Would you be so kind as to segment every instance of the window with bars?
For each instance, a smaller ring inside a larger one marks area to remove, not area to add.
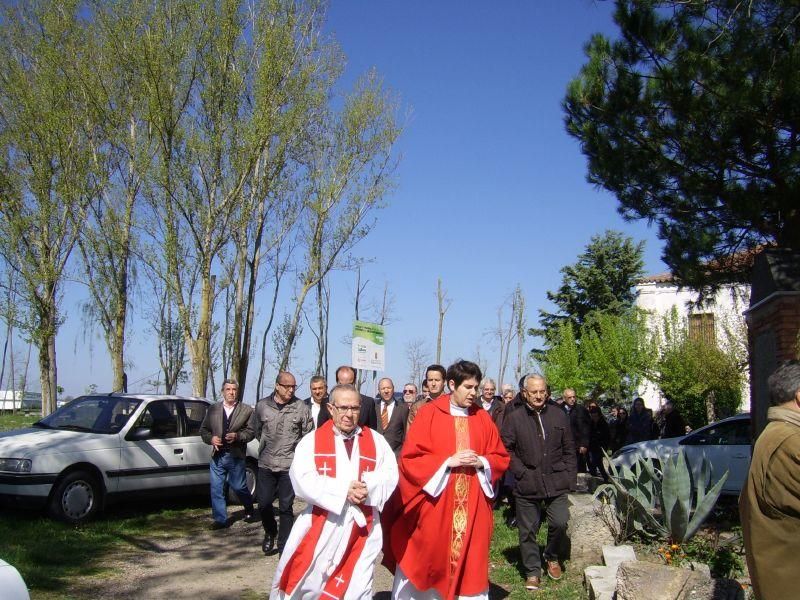
[[[715,326],[714,313],[697,313],[689,315],[688,330],[689,338],[693,340],[702,341],[716,346]]]

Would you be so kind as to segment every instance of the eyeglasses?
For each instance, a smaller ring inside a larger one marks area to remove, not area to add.
[[[403,393],[406,394],[414,394],[416,393],[415,390],[403,390]]]
[[[284,388],[289,389],[296,389],[298,385],[294,384],[287,384],[279,382],[277,382],[277,385],[279,385]]]
[[[338,411],[346,414],[347,412],[354,413],[358,413],[360,410],[360,406],[343,406],[331,405]]]

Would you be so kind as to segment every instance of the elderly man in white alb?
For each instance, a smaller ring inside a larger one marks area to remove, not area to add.
[[[289,473],[296,495],[308,502],[308,507],[295,522],[274,576],[270,599],[329,598],[333,600],[371,599],[374,566],[382,544],[380,512],[395,488],[398,480],[398,471],[394,454],[383,437],[367,427],[357,426],[361,400],[359,392],[350,384],[341,384],[332,389],[328,406],[332,419],[304,437],[297,446]]]

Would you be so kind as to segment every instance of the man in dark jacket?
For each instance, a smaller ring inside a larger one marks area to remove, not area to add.
[[[524,402],[514,408],[514,418],[504,420],[501,434],[502,440],[511,457],[510,470],[515,476],[516,515],[522,566],[526,575],[526,589],[535,591],[540,587],[541,563],[539,546],[536,538],[544,509],[548,524],[548,538],[544,553],[548,575],[553,579],[559,579],[562,573],[559,560],[565,558],[567,541],[568,502],[567,493],[576,489],[576,454],[569,420],[565,412],[555,406],[547,404],[547,382],[541,375],[528,375],[525,380],[522,395]]]
[[[238,383],[235,379],[227,379],[223,382],[222,391],[223,401],[210,406],[200,427],[200,434],[203,441],[213,447],[210,465],[210,484],[213,522],[212,529],[221,529],[228,526],[227,509],[224,487],[226,480],[229,486],[237,495],[245,508],[246,520],[250,521],[253,517],[254,508],[251,494],[246,483],[245,457],[247,443],[253,439],[255,434],[251,420],[253,408],[237,401]]]
[[[577,472],[584,473],[587,471],[587,461],[591,427],[591,422],[589,414],[587,410],[582,403],[577,402],[577,396],[574,389],[568,388],[563,391],[562,397],[564,402],[563,407],[567,414],[568,414],[574,442],[576,448]]]
[[[663,420],[661,425],[660,438],[669,438],[678,437],[686,435],[686,424],[683,418],[679,412],[675,407],[672,399],[666,399],[662,409],[662,413]]]

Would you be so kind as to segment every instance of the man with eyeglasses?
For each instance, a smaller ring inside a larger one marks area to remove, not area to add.
[[[384,438],[368,428],[358,426],[358,416],[363,406],[360,394],[353,385],[346,384],[333,387],[328,405],[331,419],[301,440],[297,447],[290,471],[291,481],[299,497],[306,501],[307,507],[293,527],[274,577],[270,596],[271,600],[290,598],[372,598],[374,565],[381,549],[383,534],[379,515],[398,482],[398,470],[394,455]]]
[[[374,430],[378,428],[377,415],[373,399],[361,393],[361,409],[358,416],[358,425],[363,426],[367,426]],[[353,367],[346,365],[342,365],[336,369],[336,381],[337,385],[355,385],[356,371]]]
[[[297,387],[295,377],[290,372],[282,371],[277,376],[273,393],[257,402],[254,413],[255,429],[260,439],[257,484],[257,497],[265,535],[261,548],[265,554],[273,554],[276,542],[278,554],[282,552],[292,527],[294,492],[289,474],[296,447],[303,436],[314,428],[309,407],[294,394]],[[276,523],[272,504],[277,493],[279,504],[279,526]]]
[[[416,384],[410,383],[405,383],[403,391],[403,401],[410,407],[416,401],[418,392]]]

